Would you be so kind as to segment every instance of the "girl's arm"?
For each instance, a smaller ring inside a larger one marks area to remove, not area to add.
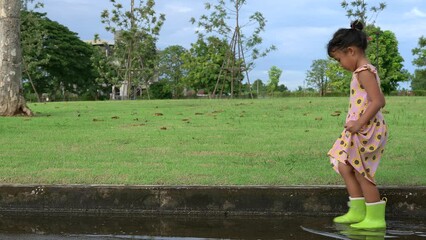
[[[369,71],[363,71],[358,74],[358,78],[360,83],[364,88],[366,90],[369,103],[367,108],[363,115],[356,121],[348,122],[345,127],[349,132],[354,133],[358,132],[361,128],[365,125],[376,115],[379,110],[385,106],[385,99],[383,94],[381,91],[375,76],[375,74]]]

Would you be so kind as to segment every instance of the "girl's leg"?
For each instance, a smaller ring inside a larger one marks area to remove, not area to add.
[[[351,165],[347,165],[339,162],[338,169],[345,182],[348,193],[350,197],[355,198],[363,197],[363,190],[360,185],[359,181],[358,181],[353,168]]]
[[[362,193],[362,190],[355,176],[354,170],[352,166],[339,163],[338,167],[339,171],[343,178],[345,182],[347,190],[350,196],[349,200],[349,209],[347,213],[341,216],[336,217],[332,220],[336,223],[341,223],[345,224],[350,223],[357,223],[362,221],[365,217],[365,211],[366,207],[365,204],[365,200]]]
[[[365,198],[365,201],[368,203],[372,203],[379,202],[380,200],[380,195],[377,186],[372,183],[360,174],[361,173],[356,172],[355,175],[358,182],[361,188]]]
[[[386,229],[385,211],[386,205],[386,200],[380,201],[380,195],[378,190],[376,186],[365,178],[359,173],[355,173],[358,181],[359,182],[364,194],[366,203],[366,213],[365,218],[361,222],[349,225],[353,228],[360,229]]]

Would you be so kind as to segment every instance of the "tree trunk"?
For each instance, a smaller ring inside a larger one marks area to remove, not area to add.
[[[11,116],[24,114],[29,116],[33,115],[31,111],[26,105],[25,99],[22,95],[22,81],[21,83],[22,72],[21,68],[22,60],[20,41],[20,15],[21,1],[13,0],[0,0],[0,116]]]

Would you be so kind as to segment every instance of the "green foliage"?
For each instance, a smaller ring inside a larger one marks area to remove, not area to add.
[[[45,71],[49,73],[47,77],[54,82],[52,86],[57,92],[62,91],[79,94],[86,92],[93,84],[93,78],[90,58],[93,50],[89,45],[80,40],[76,33],[72,32],[66,27],[58,23],[45,18],[44,25],[48,34],[46,41],[44,45],[43,54],[50,57],[48,64],[42,66]],[[42,88],[46,91],[48,89]]]
[[[392,91],[396,90],[398,86],[399,82],[409,81],[410,75],[407,70],[403,68],[404,66],[403,64],[404,60],[400,54],[398,48],[398,42],[394,33],[388,30],[382,31],[379,27],[375,27],[370,25],[366,29],[367,34],[372,37],[370,43],[366,53],[368,57],[371,61],[377,67],[381,81],[381,86],[384,93],[388,94]]]
[[[197,30],[197,32],[202,38],[205,31],[208,34],[215,34],[230,40],[231,40],[236,31],[241,37],[240,41],[245,57],[246,66],[249,70],[252,68],[256,59],[266,56],[269,52],[276,50],[276,47],[272,45],[262,50],[258,47],[264,42],[260,34],[265,31],[265,27],[267,22],[262,13],[256,12],[251,15],[245,20],[240,19],[242,8],[247,4],[247,0],[230,0],[228,5],[227,1],[222,0],[218,0],[216,6],[209,3],[205,3],[206,10],[212,10],[210,15],[202,15],[198,21],[198,23],[194,18],[190,19],[193,24],[197,23],[197,25],[201,30]],[[244,30],[248,25],[252,31],[251,33],[244,33]],[[235,23],[234,24],[230,23],[232,19]],[[234,56],[238,59],[242,56]]]
[[[414,90],[412,91],[414,96],[426,96],[426,90]]]
[[[411,88],[414,90],[426,90],[426,70],[424,69],[416,69],[413,76],[411,84]]]
[[[47,93],[55,98],[65,99],[67,94],[81,94],[91,90],[94,84],[90,58],[92,54],[93,50],[90,46],[80,40],[76,33],[72,32],[66,27],[56,22],[49,19],[42,13],[22,11],[23,19],[21,23],[21,38],[23,49],[23,57],[25,65],[24,69],[27,74],[23,77],[31,76],[32,81],[39,94],[43,93]]]
[[[111,92],[112,86],[118,84],[119,80],[119,75],[116,67],[114,64],[114,59],[109,52],[112,50],[110,45],[104,41],[103,46],[94,46],[93,53],[91,57],[91,61],[94,73],[93,74],[95,78],[97,90],[97,97],[108,96],[107,93]],[[96,36],[95,41],[99,41]]]
[[[288,91],[287,85],[286,87],[284,84],[279,84],[277,88],[277,89],[279,92],[283,92]]]
[[[112,11],[104,10],[101,15],[102,22],[106,25],[105,29],[115,35],[115,43],[113,52],[113,56],[116,67],[121,79],[129,84],[127,93],[129,97],[136,94],[135,91],[132,95],[131,91],[136,86],[143,84],[149,87],[150,82],[154,80],[158,58],[156,44],[162,26],[165,20],[165,15],[161,14],[157,15],[154,8],[155,4],[155,0],[139,1],[135,8],[135,0],[131,0],[130,5],[130,10],[125,10],[124,6],[116,0],[110,0],[113,6]]]
[[[255,93],[258,98],[260,96],[265,97],[267,91],[267,87],[266,86],[261,79],[256,79],[252,84],[252,88]]]
[[[184,47],[177,45],[173,45],[175,46],[170,46],[160,52],[159,67],[159,77],[168,85],[172,92],[173,97],[177,98],[182,96],[184,88],[183,79],[187,71],[185,71],[183,67],[184,63],[183,56],[187,51]]]
[[[204,89],[208,93],[212,93],[217,82],[228,48],[227,42],[216,37],[210,36],[205,41],[203,38],[199,38],[196,43],[191,44],[191,48],[183,56],[183,67],[187,75],[182,79],[185,85],[198,91],[199,90]]]
[[[426,67],[426,37],[422,36],[421,38],[420,36],[418,43],[418,47],[414,48],[412,51],[413,55],[417,57],[413,60],[413,64],[418,67],[422,67],[420,68]]]
[[[350,90],[350,84],[352,73],[342,68],[338,62],[331,58],[328,58],[327,61],[326,76],[328,77],[329,81],[329,87],[331,91],[345,93],[343,94],[348,94]]]
[[[412,78],[411,86],[413,90],[426,90],[426,38],[423,36],[419,38],[418,47],[414,48],[412,52],[415,57],[414,61],[413,59],[413,64],[418,67],[415,71],[413,79]]]
[[[320,59],[316,60],[314,60],[311,65],[311,70],[307,71],[306,79],[307,85],[316,89],[320,91],[320,96],[324,96],[328,88],[329,80],[328,76],[327,75],[327,70],[329,63],[330,60]]]
[[[28,8],[28,3],[30,3],[34,1],[32,0],[20,0],[21,2],[22,9],[27,10]]]
[[[43,28],[41,20],[39,16],[33,11],[27,11],[23,10],[21,13],[21,44],[22,50],[23,72],[23,84],[27,92],[31,89],[34,93],[36,97],[39,102],[41,101],[41,93],[39,93],[33,82],[32,78],[42,78],[44,72],[38,71],[38,67],[49,62],[50,56],[42,55],[43,47],[43,40],[47,35],[46,29]],[[25,4],[25,10],[27,7]]]
[[[164,79],[151,84],[150,88],[151,96],[154,99],[170,99],[174,96],[173,95],[170,82]]]
[[[276,66],[272,66],[268,72],[269,78],[269,80],[267,84],[268,92],[272,95],[277,89],[278,91],[278,86],[282,72],[283,71]]]
[[[368,3],[365,2],[365,0],[353,0],[349,2],[345,0],[341,2],[342,9],[343,7],[346,11],[347,12],[346,16],[350,19],[355,20],[361,20],[364,24],[368,25],[369,24],[374,24],[375,21],[379,13],[385,9],[386,7],[386,3],[384,2],[379,3],[379,5],[368,8]]]
[[[209,3],[205,3],[205,9],[210,12],[208,15],[205,14],[200,17],[198,21],[193,18],[191,20],[192,24],[197,24],[197,30],[196,32],[201,39],[211,36],[222,38],[229,42],[225,61],[222,69],[221,76],[224,75],[224,79],[218,79],[215,92],[220,88],[221,93],[228,87],[231,98],[236,94],[242,93],[242,82],[245,76],[248,76],[248,72],[252,70],[257,59],[265,56],[270,52],[277,48],[273,45],[263,49],[260,47],[263,41],[261,34],[265,31],[266,21],[261,12],[255,12],[246,19],[241,19],[242,13],[242,9],[247,2],[246,0],[233,0],[227,1],[221,0],[217,0],[217,4],[213,5]],[[236,86],[240,86],[237,91]]]
[[[30,9],[30,4],[34,3],[35,0],[20,0],[22,5],[22,10],[29,11]],[[36,8],[40,8],[44,6],[45,5],[41,2],[36,2],[34,6]]]

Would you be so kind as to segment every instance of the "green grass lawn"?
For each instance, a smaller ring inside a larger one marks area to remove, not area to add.
[[[17,117],[11,118],[0,118],[0,183],[73,184],[179,185],[296,185],[343,184],[342,180],[331,168],[326,154],[342,130],[348,104],[348,98],[281,98],[257,100],[193,100],[131,101],[36,103],[28,105],[37,115],[32,118]],[[388,97],[385,117],[390,127],[390,139],[376,176],[379,185],[426,185],[426,97]],[[330,116],[336,111],[342,111],[340,116]]]

